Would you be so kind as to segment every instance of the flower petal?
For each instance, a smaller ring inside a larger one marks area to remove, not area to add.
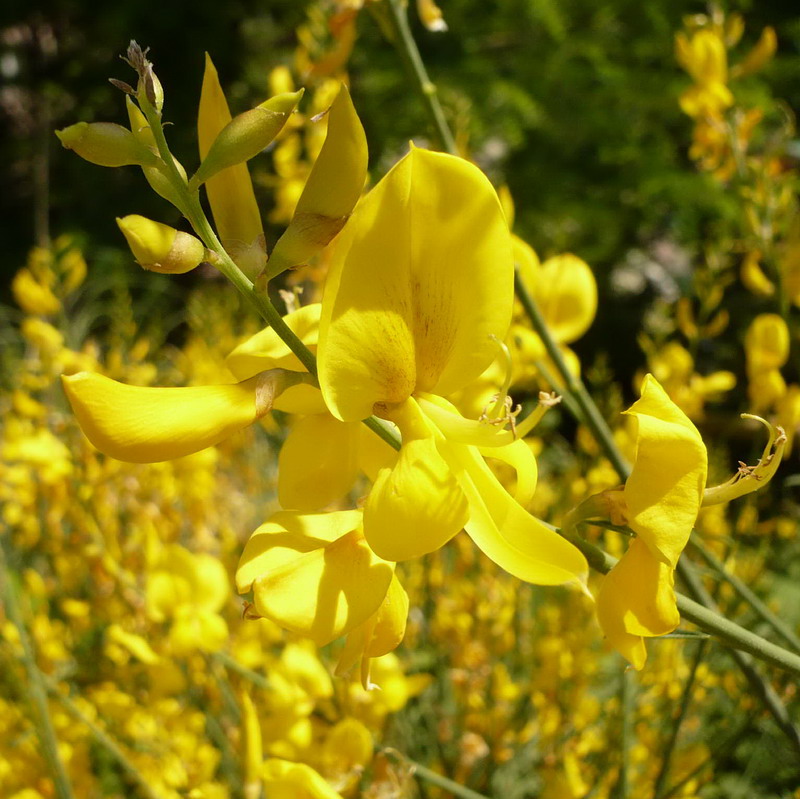
[[[522,439],[501,447],[478,448],[485,458],[494,458],[512,467],[516,473],[517,481],[514,493],[515,500],[524,508],[533,500],[538,478],[538,467],[535,456],[529,445]]]
[[[369,545],[379,556],[392,561],[406,560],[435,551],[462,529],[468,517],[468,503],[458,481],[439,451],[438,445],[441,435],[425,416],[414,399],[409,399],[392,413],[392,419],[400,429],[403,441],[397,462],[392,469],[383,469],[379,474],[368,497],[364,510],[364,532]]]
[[[266,245],[260,213],[246,162],[224,169],[206,182],[206,190],[219,238],[235,261],[251,279],[262,271],[266,263]],[[198,114],[198,137],[201,161],[205,157],[218,134],[231,120],[231,115],[214,66],[209,55],[206,54],[205,70]]]
[[[283,341],[271,327],[267,327],[250,337],[235,348],[226,358],[226,365],[237,380],[244,380],[268,369],[281,368],[296,371],[307,371]],[[321,304],[312,303],[296,310],[283,317],[284,322],[312,351],[316,349],[319,327]]]
[[[492,560],[509,573],[525,581],[540,585],[554,585],[577,581],[585,583],[588,567],[586,560],[578,549],[523,509],[506,491],[474,448],[447,442],[440,449],[448,460],[469,500],[469,519],[464,528],[477,546]]]
[[[236,577],[240,592],[252,584],[255,608],[258,613],[285,628],[308,637],[321,646],[350,631],[375,613],[386,595],[393,573],[393,566],[380,559],[369,548],[358,528],[360,513],[355,510],[335,513],[304,515],[281,512],[257,529],[246,545]]]
[[[641,397],[627,412],[638,420],[637,451],[632,472],[625,485],[624,494],[628,510],[629,525],[649,547],[654,556],[674,568],[695,523],[702,499],[707,474],[707,451],[698,430],[685,414],[677,407],[652,375],[647,375],[643,383]]]
[[[369,416],[375,403],[400,404],[415,390],[447,394],[464,386],[481,373],[497,355],[490,333],[502,339],[509,324],[513,295],[513,263],[509,234],[497,196],[486,178],[476,167],[459,158],[413,148],[362,201],[338,240],[325,291],[320,329],[320,383],[328,406],[337,417],[350,422]]]
[[[678,626],[680,619],[673,587],[674,581],[672,568],[654,557],[646,543],[637,538],[632,540],[628,550],[603,580],[597,599],[596,608],[599,622],[611,644],[638,669],[642,668],[646,655],[641,636],[653,637],[669,633]]]
[[[408,595],[395,575],[384,600],[377,612],[364,623],[349,633],[336,667],[336,675],[346,674],[360,658],[362,662],[362,684],[366,690],[369,684],[369,658],[382,656],[394,650],[401,642],[405,634],[409,605]]]
[[[146,387],[126,385],[96,373],[81,372],[74,375],[62,377],[64,388],[83,432],[100,451],[119,460],[140,463],[160,462],[181,457],[216,444],[259,418],[257,403],[258,376],[237,384],[209,386],[171,387]]]
[[[364,531],[370,546],[376,553],[387,560],[400,561],[422,556],[441,547],[463,528],[469,516],[467,499],[450,467],[440,454],[433,437],[404,443],[395,468],[381,471],[369,495],[364,510]]]
[[[353,488],[358,472],[359,422],[343,423],[326,413],[303,417],[296,420],[281,449],[278,461],[278,496],[282,508],[303,511],[313,511],[324,507],[348,493]]]

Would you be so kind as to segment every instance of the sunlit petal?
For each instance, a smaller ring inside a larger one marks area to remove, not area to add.
[[[224,169],[206,182],[206,190],[219,238],[233,259],[251,278],[256,276],[266,264],[266,245],[260,213],[246,162]],[[231,115],[214,66],[207,53],[198,117],[198,140],[201,160],[205,157],[218,134],[231,120]]]
[[[278,461],[278,495],[282,508],[304,511],[317,510],[342,497],[351,490],[358,474],[358,451],[360,422],[343,423],[327,413],[297,418],[281,449]]]
[[[447,463],[440,454],[435,440],[431,437],[403,444],[397,463],[393,469],[384,469],[379,475],[367,500],[364,510],[364,528],[367,539],[373,550],[387,560],[399,561],[421,556],[439,548],[463,528],[469,515],[466,497]]]
[[[707,455],[700,433],[684,413],[675,405],[652,375],[646,375],[641,397],[627,412],[638,420],[637,451],[632,472],[625,485],[624,494],[628,510],[629,525],[650,548],[654,556],[674,568],[687,541],[698,514],[706,481]]]
[[[512,467],[516,474],[516,486],[514,492],[514,498],[524,509],[532,500],[536,488],[538,476],[538,468],[535,456],[529,445],[524,440],[519,440],[502,447],[479,448],[481,453],[484,457],[498,460]]]
[[[304,516],[283,512],[255,531],[245,548],[237,575],[239,590],[246,590],[251,580],[256,612],[285,628],[309,637],[320,647],[348,632],[375,613],[386,595],[393,573],[393,566],[378,558],[367,545],[359,529],[352,529],[352,511],[319,515],[337,518],[320,521],[316,515]]]
[[[585,583],[588,567],[585,558],[575,547],[524,510],[507,492],[494,476],[479,453],[473,448],[448,442],[440,448],[451,466],[469,500],[469,520],[465,526],[467,532],[479,548],[492,560],[512,575],[531,583],[542,585],[554,585],[576,581]]]
[[[464,418],[452,404],[446,403],[437,397],[422,394],[417,396],[417,401],[420,407],[429,419],[435,423],[437,427],[449,441],[477,446],[490,447],[503,447],[514,442],[514,433],[509,429],[475,420]]]
[[[330,411],[343,420],[353,421],[369,416],[375,403],[400,404],[415,390],[447,394],[466,385],[486,368],[496,355],[496,346],[488,335],[504,336],[510,319],[513,289],[510,238],[497,196],[485,176],[466,160],[413,148],[362,201],[338,240],[325,292],[320,329],[320,382]]]
[[[630,638],[659,636],[670,632],[678,626],[680,619],[673,587],[673,571],[671,567],[657,560],[644,542],[639,539],[633,539],[627,551],[604,579],[597,597],[597,610],[598,618],[606,636],[612,644],[638,669],[644,665],[643,647]]]
[[[237,384],[211,386],[169,387],[146,387],[126,385],[96,373],[82,372],[62,378],[65,391],[83,431],[95,447],[104,453],[119,460],[140,463],[149,463],[175,459],[216,444],[259,418],[257,403],[258,376]]]
[[[368,497],[364,510],[364,532],[370,546],[378,555],[389,560],[398,561],[420,556],[436,550],[462,529],[468,517],[468,503],[456,477],[438,450],[442,437],[425,417],[414,399],[410,399],[395,411],[392,419],[400,427],[403,443],[396,465],[380,472]]]
[[[236,347],[226,358],[226,365],[237,380],[243,380],[268,369],[281,368],[296,371],[306,371],[298,359],[278,335],[273,328],[268,327],[255,334]],[[284,322],[313,352],[316,348],[319,328],[321,304],[314,303],[302,307],[283,317]]]

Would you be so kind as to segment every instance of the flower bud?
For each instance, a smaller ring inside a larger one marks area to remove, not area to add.
[[[181,210],[181,198],[164,170],[166,165],[160,161],[156,166],[143,166],[142,169],[146,179],[155,192]],[[156,144],[152,132],[144,115],[137,105],[132,101],[130,97],[126,97],[126,104],[131,130],[139,142],[149,148],[155,148]],[[187,179],[185,169],[173,155],[173,161],[179,173],[185,182]]]
[[[138,263],[145,269],[165,274],[183,274],[193,269],[205,260],[206,250],[199,238],[139,215],[130,215],[123,218],[118,218],[117,223]]]
[[[336,236],[348,219],[362,192],[366,178],[368,154],[366,136],[346,88],[343,84],[336,99],[330,108],[328,129],[325,141],[304,188],[289,226],[278,241],[271,255],[267,275],[273,277],[288,268],[304,263],[313,255],[324,247]]]
[[[190,188],[194,190],[211,177],[223,169],[246,161],[254,157],[272,142],[281,130],[301,98],[303,90],[296,92],[278,95],[266,101],[255,108],[236,116],[220,132],[214,141],[202,163],[190,182]]]
[[[74,151],[85,160],[102,166],[115,167],[130,165],[155,166],[159,160],[155,154],[140,142],[132,132],[121,126],[113,123],[92,123],[80,122],[55,132],[63,146]]]

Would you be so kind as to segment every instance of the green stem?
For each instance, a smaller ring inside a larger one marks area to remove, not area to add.
[[[654,784],[653,796],[660,796],[664,788],[670,770],[672,755],[675,750],[681,727],[688,711],[697,672],[707,649],[707,640],[699,641],[682,694],[678,712],[673,723],[667,743],[663,754],[660,768]]]
[[[660,794],[653,794],[658,799],[669,799],[676,794],[690,781],[695,778],[704,770],[709,767],[713,767],[715,763],[724,761],[734,750],[739,741],[750,731],[754,718],[751,716],[733,733],[720,745],[715,743],[712,756],[700,763],[686,774],[676,783],[664,792]]]
[[[751,658],[743,652],[747,652],[776,665],[781,665],[764,656],[768,650],[782,652],[781,659],[788,659],[796,661],[796,666],[800,669],[800,659],[797,655],[764,640],[746,630],[751,640],[760,639],[762,645],[752,648],[741,645],[741,636],[737,636],[738,644],[729,637],[728,641],[732,643],[731,655],[753,690],[767,709],[796,752],[800,757],[800,729],[793,723],[785,706],[771,684],[757,670]],[[680,560],[676,571],[692,596],[700,603],[704,613],[712,612],[720,618],[716,604],[687,562]],[[716,635],[724,640],[730,630],[723,630]],[[679,600],[678,605],[681,615],[691,619],[683,610]],[[739,626],[725,619],[727,625]]]
[[[741,650],[796,676],[800,676],[800,656],[766,640],[724,617],[714,608],[705,606],[706,602],[714,603],[703,589],[702,598],[703,604],[676,592],[677,604],[681,616],[712,635],[722,643],[736,650]],[[608,573],[617,561],[594,544],[573,533],[568,533],[563,536],[572,543],[583,553],[591,567],[602,574]],[[781,704],[770,687],[762,693],[772,693],[773,697]],[[785,708],[781,706],[783,718],[788,718]],[[679,571],[686,571],[679,562]]]
[[[579,377],[572,374],[558,345],[551,333],[535,301],[517,271],[515,275],[515,290],[518,298],[531,322],[533,328],[542,340],[548,355],[558,369],[566,390],[574,399],[580,410],[581,420],[590,429],[602,450],[617,472],[621,480],[625,481],[630,473],[630,467],[618,450],[611,431]]]
[[[148,780],[128,758],[116,741],[112,738],[92,720],[68,697],[61,693],[55,683],[50,681],[47,686],[49,693],[62,704],[66,711],[87,728],[94,740],[110,754],[130,780],[135,784],[141,796],[147,799],[161,799],[158,793],[153,790]]]
[[[720,578],[729,583],[744,601],[748,603],[761,619],[771,626],[775,632],[787,642],[795,652],[800,653],[800,639],[787,624],[777,617],[755,593],[737,576],[727,571],[724,565],[705,545],[694,532],[689,541],[710,567],[716,571]]]
[[[387,748],[379,750],[385,755],[401,761],[410,767],[414,776],[430,784],[448,791],[455,796],[461,799],[490,799],[486,795],[481,794],[427,768],[396,750]]]
[[[41,745],[42,754],[53,780],[55,795],[58,799],[74,799],[74,795],[67,772],[58,752],[58,742],[48,705],[45,679],[36,662],[33,644],[25,625],[17,589],[14,583],[5,553],[5,544],[0,537],[0,595],[3,599],[7,618],[16,629],[22,650],[22,661],[27,677],[27,689],[32,708],[35,728]]]
[[[629,793],[630,753],[634,732],[633,718],[634,708],[633,693],[633,671],[626,669],[620,673],[620,705],[621,727],[620,756],[620,769],[616,784],[612,794],[615,799],[628,799]]]
[[[271,686],[267,678],[241,664],[230,655],[224,652],[216,652],[211,657],[216,661],[227,669],[237,674],[250,682],[257,687],[263,690],[271,690]]]
[[[400,55],[423,100],[426,109],[441,146],[446,152],[457,155],[455,140],[447,122],[439,100],[436,86],[430,79],[409,25],[406,4],[403,0],[387,0],[388,15],[394,37],[393,44]]]
[[[141,100],[141,107],[153,134],[156,145],[174,188],[181,201],[180,208],[205,246],[217,255],[218,260],[215,265],[287,346],[311,375],[317,377],[317,365],[315,356],[288,326],[265,292],[260,291],[239,268],[231,258],[219,240],[202,208],[197,191],[191,191],[176,168],[164,135],[159,115],[146,100]],[[400,439],[393,429],[376,417],[371,417],[363,422],[392,447],[399,450]]]

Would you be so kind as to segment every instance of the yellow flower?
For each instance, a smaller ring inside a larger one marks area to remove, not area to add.
[[[691,117],[700,117],[708,115],[716,115],[733,104],[733,96],[727,85],[727,54],[725,44],[718,32],[710,29],[700,29],[688,37],[682,33],[676,35],[676,56],[679,63],[695,81],[695,85],[681,95],[680,104],[683,111]]]
[[[522,240],[513,236],[514,256],[520,279],[536,302],[554,339],[559,345],[571,371],[576,376],[580,374],[580,363],[574,352],[566,345],[580,338],[591,326],[597,312],[597,284],[591,269],[581,258],[569,253],[552,257],[541,264],[534,250]],[[538,334],[531,329],[524,314],[518,313],[519,321],[511,327],[511,342],[519,359],[520,379],[526,380],[539,362],[546,364],[552,373],[557,373]]]
[[[366,544],[362,531],[362,512],[356,510],[317,514],[278,513],[254,532],[244,549],[236,574],[236,583],[239,594],[253,590],[255,612],[283,627],[312,639],[317,646],[322,646],[358,627],[378,611],[386,596],[393,578],[394,565],[376,556]]]
[[[364,534],[371,549],[380,557],[395,561],[417,557],[439,548],[463,528],[490,558],[519,578],[541,584],[559,584],[584,577],[587,563],[576,549],[524,511],[495,479],[477,448],[514,444],[512,431],[465,419],[441,397],[463,388],[482,373],[496,356],[496,340],[502,340],[509,326],[513,300],[513,260],[510,237],[497,196],[482,172],[462,159],[413,148],[363,200],[337,242],[323,300],[319,340],[319,379],[329,411],[343,422],[356,422],[374,413],[397,424],[404,441],[395,467],[381,469],[364,507]]]
[[[647,375],[642,388],[641,398],[627,411],[637,422],[636,455],[631,474],[622,490],[608,493],[607,499],[620,520],[628,524],[637,535],[624,555],[603,581],[597,600],[598,619],[610,643],[639,670],[644,666],[646,655],[643,638],[666,634],[677,627],[679,619],[673,587],[673,573],[681,553],[687,542],[701,506],[707,471],[707,453],[699,432],[685,414],[675,405],[652,375]]]

